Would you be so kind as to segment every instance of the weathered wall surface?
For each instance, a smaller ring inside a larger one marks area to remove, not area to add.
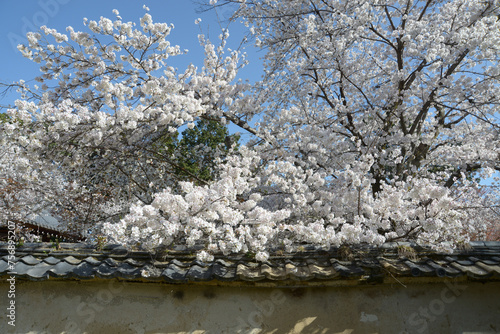
[[[452,281],[429,284],[408,284],[404,287],[398,283],[372,286],[295,288],[239,287],[225,287],[198,285],[175,285],[144,283],[126,283],[114,281],[53,281],[35,282],[17,281],[16,288],[15,305],[16,327],[8,326],[7,295],[9,286],[5,281],[0,284],[0,300],[1,314],[0,333],[90,333],[95,334],[124,333],[188,333],[192,334],[247,333],[305,333],[310,334],[345,333],[500,333],[500,282],[478,283]]]

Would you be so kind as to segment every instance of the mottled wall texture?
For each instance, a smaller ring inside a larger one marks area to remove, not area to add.
[[[1,333],[90,333],[94,334],[123,333],[211,333],[305,333],[310,334],[341,333],[500,333],[500,282],[477,283],[451,280],[431,283],[389,282],[385,284],[327,287],[259,286],[173,285],[156,283],[122,282],[115,280],[84,281],[52,280],[40,282],[22,281],[16,282],[15,311],[15,327],[10,326],[6,304],[9,285],[5,280],[0,285],[0,293],[2,304]]]

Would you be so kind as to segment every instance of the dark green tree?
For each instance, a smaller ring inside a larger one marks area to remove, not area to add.
[[[173,171],[177,178],[183,181],[192,181],[200,185],[214,179],[216,175],[216,158],[224,159],[229,153],[235,143],[234,149],[237,150],[239,146],[238,142],[240,138],[239,134],[230,135],[228,128],[213,120],[201,119],[197,121],[192,129],[188,128],[182,131],[181,135],[177,132],[170,133],[166,131],[154,141],[152,145],[154,150],[158,152],[162,157],[172,157],[171,160],[174,166]]]
[[[233,143],[238,143],[239,135],[230,135],[227,127],[212,120],[201,119],[196,124],[194,128],[184,130],[178,146],[178,164],[182,169],[178,171],[180,175],[189,177],[186,171],[204,181],[214,180],[216,171],[216,158],[224,159],[229,152]]]

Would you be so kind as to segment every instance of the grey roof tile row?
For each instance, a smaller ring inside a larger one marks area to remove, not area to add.
[[[348,258],[344,258],[340,250],[323,251],[319,250],[311,250],[299,253],[271,256],[268,262],[260,263],[244,255],[220,256],[210,263],[198,262],[192,251],[181,249],[166,252],[150,253],[142,251],[129,251],[121,246],[111,245],[99,250],[89,244],[60,244],[58,249],[52,248],[50,243],[26,244],[17,248],[15,258],[10,258],[6,244],[0,244],[0,277],[7,276],[13,271],[17,277],[32,280],[46,280],[51,278],[84,280],[98,278],[102,279],[119,278],[127,280],[158,281],[173,283],[215,281],[264,281],[275,282],[292,280],[297,282],[347,280],[377,282],[387,277],[464,277],[476,280],[500,280],[500,242],[472,243],[467,249],[457,251],[452,254],[442,254],[416,247],[414,255],[410,258],[401,255],[398,251],[399,244],[385,244],[380,247],[367,247],[353,248]],[[9,269],[9,259],[14,265],[14,270]]]

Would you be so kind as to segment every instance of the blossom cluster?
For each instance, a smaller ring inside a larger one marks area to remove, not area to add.
[[[13,175],[29,169],[35,183],[57,195],[65,191],[74,202],[72,219],[101,224],[101,232],[111,241],[148,249],[184,245],[196,250],[200,261],[213,261],[215,254],[248,253],[266,262],[273,251],[297,252],[305,244],[327,249],[346,244],[381,244],[387,241],[409,240],[444,250],[481,235],[498,217],[499,192],[494,181],[486,192],[482,182],[500,169],[499,109],[500,7],[496,1],[455,0],[442,2],[341,0],[235,1],[239,5],[235,15],[244,21],[258,46],[266,49],[263,80],[250,87],[237,79],[238,70],[245,62],[242,53],[227,49],[228,30],[222,31],[220,46],[199,35],[206,54],[202,70],[191,65],[182,73],[169,66],[169,58],[185,53],[166,40],[173,26],[154,22],[148,12],[140,20],[140,28],[119,18],[85,22],[92,33],[69,31],[67,36],[49,28],[28,35],[29,45],[19,47],[25,56],[41,64],[40,88],[19,84],[26,97],[17,101],[2,129],[15,154],[10,163]],[[235,124],[253,138],[217,162],[216,179],[206,182],[177,179],[174,155],[159,144],[184,125],[190,128],[201,118]],[[54,208],[69,207],[50,196],[44,200]],[[29,168],[26,161],[39,163]]]

